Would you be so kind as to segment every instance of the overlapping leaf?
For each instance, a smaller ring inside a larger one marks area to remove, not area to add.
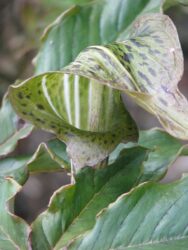
[[[97,221],[93,229],[87,234],[81,238],[76,240],[68,249],[75,250],[85,250],[87,249],[98,250],[123,249],[121,250],[131,249],[135,250],[139,249],[146,250],[169,250],[167,249],[175,250],[179,249],[186,250],[188,243],[188,212],[187,208],[188,196],[188,177],[184,177],[184,178],[174,183],[166,184],[146,183],[134,189],[129,193],[122,196],[114,203],[98,215]]]
[[[64,143],[57,140],[56,138],[45,143],[41,143],[38,147],[35,153],[31,156],[26,156],[10,157],[0,160],[0,178],[4,178],[9,177],[13,178],[17,182],[22,185],[25,183],[29,175],[28,173],[33,174],[41,172],[46,172],[61,171],[64,169],[70,169],[70,162],[66,153],[66,147]]]
[[[123,91],[135,100],[134,101],[153,114],[157,117],[168,132],[174,136],[183,139],[187,139],[187,128],[188,124],[187,115],[188,104],[187,100],[179,91],[177,87],[178,82],[181,78],[183,71],[183,59],[181,47],[178,38],[177,32],[169,17],[159,14],[147,15],[141,17],[137,20],[129,31],[129,38],[123,42],[118,42],[105,46],[94,46],[90,47],[78,56],[74,62],[64,69],[65,72],[80,74],[92,79],[96,79],[102,83],[112,87]],[[95,69],[100,66],[99,70]]]
[[[28,171],[27,164],[30,159],[30,157],[26,157],[26,156],[24,157],[11,157],[3,159],[0,160],[0,179],[4,179],[8,177],[12,178],[21,185],[23,185],[26,181],[28,177]]]
[[[106,157],[121,140],[130,140],[136,137],[137,133],[135,124],[128,113],[124,108],[119,91],[113,91],[107,87],[101,85],[95,81],[91,81],[81,77],[64,74],[58,72],[40,75],[31,80],[25,82],[20,85],[13,86],[10,92],[11,102],[22,118],[32,121],[37,126],[56,133],[57,137],[64,141],[68,146],[68,151],[75,165],[79,167],[86,165],[90,166],[95,165]]]
[[[184,146],[165,132],[157,129],[158,130],[141,131],[138,144],[142,146],[132,146],[128,149],[128,145],[122,145],[120,150],[113,151],[113,163],[103,169],[95,170],[96,169],[85,168],[80,172],[76,178],[76,184],[59,189],[53,196],[50,202],[48,210],[39,216],[33,224],[33,234],[32,236],[34,249],[61,249],[69,244],[71,240],[86,232],[93,227],[95,221],[95,217],[99,211],[117,198],[121,194],[128,191],[135,186],[145,181],[158,180],[164,176],[169,166],[181,153],[185,146]]]
[[[52,140],[47,143],[43,143],[39,146],[37,150],[33,156],[17,157],[6,158],[0,160],[0,249],[7,250],[14,250],[21,249],[25,250],[30,249],[30,243],[29,239],[30,229],[28,225],[24,221],[13,214],[9,213],[9,200],[14,198],[14,197],[20,190],[22,185],[27,181],[29,173],[33,173],[49,171],[59,171],[64,168],[68,168],[70,164],[65,151],[65,144],[56,140]],[[11,204],[13,205],[13,200],[11,200]]]
[[[45,31],[42,38],[42,45],[35,61],[36,69],[36,73],[39,74],[49,71],[60,70],[75,59],[76,57],[82,50],[91,45],[100,45],[109,43],[119,39],[126,31],[126,30],[137,17],[145,13],[150,13],[161,12],[164,0],[137,0],[136,4],[131,0],[104,0],[100,1],[93,1],[93,4],[89,4],[86,6],[75,6],[70,9],[57,18],[54,23],[50,24]],[[79,0],[75,0],[77,2],[77,4]]]
[[[19,125],[19,120],[21,119],[17,116],[12,107],[6,96],[5,97],[2,102],[2,106],[0,110],[0,156],[6,155],[14,150],[17,144],[18,140],[22,139],[28,136],[31,132],[33,128],[33,125],[25,123],[26,124]]]
[[[107,86],[123,91],[129,95],[140,105],[150,112],[156,115],[168,132],[177,137],[182,139],[186,139],[187,127],[187,118],[186,111],[188,102],[185,98],[177,89],[177,84],[181,77],[183,69],[183,57],[176,30],[172,22],[167,16],[161,14],[149,15],[149,14],[137,19],[128,33],[129,39],[104,46],[93,46],[88,48],[77,57],[75,61],[65,68],[60,72],[53,72],[40,75],[30,79],[17,86],[13,86],[10,90],[11,101],[16,109],[22,117],[31,121],[38,126],[56,133],[58,137],[66,142],[68,146],[68,152],[77,168],[86,165],[94,165],[105,158],[109,153],[121,140],[130,139],[136,134],[135,127],[128,114],[123,108],[120,98],[120,92],[112,91]]]
[[[0,249],[7,250],[14,250],[21,249],[26,250],[30,249],[30,245],[29,240],[30,229],[28,225],[21,219],[14,215],[9,212],[8,201],[10,199],[21,189],[21,186],[15,181],[12,178],[4,179],[0,177]]]
[[[33,173],[46,172],[62,171],[64,169],[69,170],[70,168],[70,162],[68,157],[66,153],[66,145],[62,142],[56,139],[52,139],[45,143],[41,143],[38,147],[36,151],[30,159],[27,164],[29,172]]]
[[[113,163],[120,155],[122,150],[133,147],[138,146],[148,149],[148,154],[147,161],[143,162],[143,167],[144,176],[141,176],[139,182],[143,182],[146,180],[142,178],[149,179],[155,181],[164,176],[169,166],[176,160],[178,156],[183,155],[187,155],[187,145],[184,145],[179,141],[164,131],[160,129],[154,129],[143,131],[139,131],[139,136],[138,143],[130,144],[131,143],[125,144],[120,144],[112,153],[109,158],[109,163]]]
[[[79,172],[76,178],[76,184],[61,188],[55,192],[50,202],[48,210],[39,216],[32,226],[32,239],[33,249],[42,249],[46,250],[55,249],[62,249],[62,247],[67,245],[73,238],[92,228],[94,224],[96,215],[102,208],[106,207],[109,203],[114,201],[119,195],[130,190],[136,183],[141,172],[142,162],[147,158],[146,150],[138,147],[137,148],[126,150],[116,162],[110,166],[101,169],[85,168]]]

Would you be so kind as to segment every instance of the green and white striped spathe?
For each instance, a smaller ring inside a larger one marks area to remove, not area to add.
[[[18,85],[10,87],[10,97],[13,104],[18,113],[25,119],[29,120],[39,127],[56,133],[59,138],[64,141],[68,146],[67,150],[74,163],[78,168],[87,165],[95,165],[107,157],[117,144],[123,140],[133,140],[137,135],[137,130],[133,121],[123,105],[120,94],[120,90],[132,97],[135,102],[156,116],[169,133],[181,139],[187,139],[188,123],[187,112],[188,103],[184,96],[180,94],[177,88],[177,84],[182,75],[183,69],[183,57],[176,30],[169,17],[161,14],[150,14],[139,17],[135,22],[132,27],[128,32],[127,40],[121,41],[104,46],[91,46],[77,56],[75,61],[60,71],[52,72],[48,72],[34,77]]]

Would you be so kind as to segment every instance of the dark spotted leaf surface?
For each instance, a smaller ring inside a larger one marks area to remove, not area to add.
[[[125,109],[121,99],[120,92],[112,89],[100,84],[96,81],[87,79],[83,77],[65,74],[61,72],[53,72],[37,76],[18,85],[14,86],[10,89],[10,100],[21,117],[32,122],[39,127],[55,133],[59,139],[63,140],[68,145],[67,150],[76,167],[80,168],[86,165],[92,166],[103,160],[114,148],[118,144],[122,141],[136,139],[137,131],[135,124],[128,113]]]
[[[19,125],[19,121],[20,119],[14,111],[10,103],[7,98],[8,97],[5,97],[2,102],[2,106],[0,110],[0,156],[2,156],[8,154],[14,150],[17,144],[18,140],[22,139],[28,136],[31,132],[33,128],[33,125],[29,124],[26,123],[21,126]]]
[[[24,97],[23,102],[17,110],[18,112],[22,110],[22,117],[31,121],[38,126],[56,133],[60,139],[64,140],[68,145],[68,152],[74,163],[77,167],[81,167],[85,165],[95,165],[106,157],[113,149],[117,144],[123,140],[131,140],[136,137],[136,130],[134,125],[127,113],[123,109],[120,99],[120,92],[100,86],[95,79],[89,80],[77,75],[74,71],[74,76],[70,75],[63,76],[56,74],[52,74],[36,77],[29,89],[24,86],[20,89]],[[51,25],[45,31],[41,48],[36,60],[36,72],[41,73],[47,71],[56,70],[60,69],[72,61],[80,51],[89,45],[96,44],[103,44],[121,39],[129,25],[134,21],[135,17],[144,13],[161,11],[163,3],[161,0],[155,1],[137,1],[136,5],[131,0],[123,1],[104,1],[82,7],[74,7],[61,16]],[[85,131],[100,132],[110,132],[105,134],[84,133],[73,128],[70,125]],[[49,108],[41,103],[37,103],[40,99],[43,103],[41,93],[47,100]],[[34,98],[29,99],[31,89],[36,88],[38,85]],[[47,116],[39,109],[43,108],[47,109],[42,111],[56,113]],[[14,106],[17,106],[18,98],[14,97]],[[110,131],[114,124],[118,128],[112,132]],[[101,65],[98,65],[95,70],[100,71]],[[28,110],[30,110],[35,110],[35,115]],[[48,124],[44,125],[44,123],[48,120]],[[65,122],[70,123],[67,127]],[[111,17],[109,22],[109,12]],[[53,93],[50,92],[53,87]],[[56,85],[55,89],[52,84]],[[59,81],[59,85],[55,83]],[[24,85],[28,85],[27,81]],[[49,124],[53,119],[53,123]],[[58,93],[58,98],[55,97]],[[121,136],[119,131],[122,131]],[[78,148],[83,150],[77,150]]]
[[[79,168],[85,165],[94,166],[100,161],[107,157],[114,147],[123,140],[130,140],[134,138],[136,134],[136,130],[133,122],[127,112],[123,107],[119,91],[110,90],[113,88],[123,91],[133,98],[137,103],[157,117],[168,132],[173,135],[182,139],[186,139],[187,127],[187,121],[186,108],[188,107],[186,98],[178,91],[177,84],[181,77],[183,69],[183,57],[176,30],[172,22],[167,16],[160,14],[148,14],[137,19],[129,30],[127,40],[104,46],[92,46],[80,53],[76,60],[60,72],[53,72],[40,75],[27,80],[19,85],[13,86],[10,90],[10,97],[13,104],[20,116],[31,121],[36,125],[40,127],[56,133],[58,137],[68,145],[68,152],[75,165]]]
[[[77,240],[69,247],[66,249],[77,250],[108,250],[113,249],[124,250],[128,249],[137,250],[139,249],[144,250],[186,250],[188,245],[188,211],[187,207],[188,199],[188,177],[184,177],[184,178],[176,182],[168,184],[146,183],[139,186],[133,189],[127,194],[122,195],[115,203],[111,204],[108,208],[103,210],[98,216],[95,226],[89,233]]]
[[[187,114],[188,110],[188,101],[178,90],[177,85],[182,76],[183,70],[183,56],[176,29],[169,17],[161,14],[148,14],[137,19],[129,30],[127,40],[103,46],[91,46],[79,55],[73,63],[66,67],[63,71],[67,73],[76,73],[92,79],[96,79],[102,83],[111,87],[121,90],[131,97],[137,103],[145,109],[156,116],[167,131],[174,136],[183,139],[187,139],[188,118]],[[97,66],[100,69],[96,70]]]
[[[30,229],[29,225],[28,225],[20,218],[12,214],[9,210],[8,200],[12,198],[16,193],[20,191],[21,187],[18,183],[11,178],[5,179],[1,177],[0,178],[0,249],[5,250],[17,250],[19,249],[26,250],[30,249],[29,237]]]

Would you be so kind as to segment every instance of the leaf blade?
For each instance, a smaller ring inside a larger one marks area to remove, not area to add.
[[[26,250],[30,247],[29,244],[29,240],[28,242],[30,230],[29,225],[27,225],[25,221],[24,221],[20,218],[12,214],[8,211],[7,204],[8,200],[12,198],[21,188],[21,187],[17,182],[10,178],[8,179],[2,179],[1,177],[0,182],[0,191],[2,195],[1,194],[0,201],[0,213],[1,211],[0,220],[0,238],[2,237],[3,241],[1,241],[2,249],[6,249],[15,250],[19,248],[20,249]],[[7,248],[7,247],[11,247],[12,248]],[[8,245],[7,243],[8,240]]]
[[[86,246],[93,249],[101,249],[105,250],[110,249],[151,249],[174,249],[186,249],[188,238],[186,229],[188,224],[188,221],[184,219],[184,215],[187,211],[186,204],[188,198],[187,193],[187,185],[188,179],[185,177],[177,182],[168,184],[146,183],[134,189],[129,193],[119,198],[114,204],[110,206],[99,215],[94,229],[84,237],[75,241],[68,249],[88,249]],[[173,218],[178,218],[178,222],[176,227],[173,227]],[[107,230],[112,224],[113,219],[113,229],[108,232],[108,237],[106,237]],[[141,230],[142,226],[147,229],[145,231]],[[137,219],[135,221],[135,215]]]
[[[5,96],[2,102],[2,106],[0,110],[0,118],[1,116],[0,123],[1,132],[0,135],[0,156],[3,156],[8,154],[14,150],[17,144],[18,140],[22,139],[28,136],[31,132],[33,128],[33,125],[29,124],[25,124],[21,127],[20,128],[18,127],[19,123],[19,119],[12,107],[6,96]]]

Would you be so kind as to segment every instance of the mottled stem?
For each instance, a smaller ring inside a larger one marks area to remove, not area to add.
[[[76,170],[73,163],[72,158],[71,161],[71,184],[75,184],[75,176]]]

